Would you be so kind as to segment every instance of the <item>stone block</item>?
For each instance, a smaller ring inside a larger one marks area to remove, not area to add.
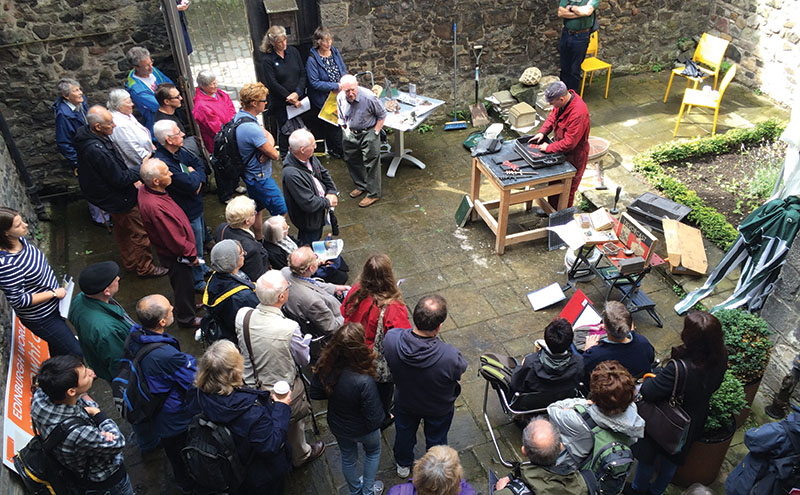
[[[325,25],[333,28],[347,25],[349,21],[348,14],[348,3],[342,2],[335,3],[324,3],[320,4],[320,17],[325,20]]]
[[[528,86],[518,83],[511,86],[510,91],[513,97],[519,101],[528,103],[533,107],[536,103],[537,96],[540,89],[540,85]]]

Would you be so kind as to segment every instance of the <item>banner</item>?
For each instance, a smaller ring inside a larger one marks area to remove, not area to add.
[[[3,463],[14,470],[12,457],[26,445],[33,435],[30,413],[32,395],[31,386],[34,375],[38,372],[41,363],[49,358],[48,344],[25,327],[14,313],[12,313],[13,328],[6,389],[3,429]]]

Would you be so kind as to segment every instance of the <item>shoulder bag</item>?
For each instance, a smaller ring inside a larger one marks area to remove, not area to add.
[[[254,309],[250,309],[244,316],[243,325],[243,335],[253,371],[255,382],[255,389],[262,389],[262,383],[259,377],[258,369],[255,362],[252,347],[250,335],[250,322]]]
[[[374,341],[374,349],[378,355],[375,360],[376,368],[378,376],[376,381],[379,383],[393,383],[393,378],[384,354],[383,341],[384,335],[383,324],[386,305],[381,309],[377,325],[376,334]]]
[[[665,451],[671,455],[678,453],[685,446],[691,421],[690,417],[682,407],[687,377],[683,381],[683,385],[678,394],[678,387],[682,368],[686,376],[686,364],[681,360],[670,360],[675,366],[675,378],[670,398],[657,402],[649,402],[643,399],[640,394],[637,399],[638,414],[646,421],[645,432]]]

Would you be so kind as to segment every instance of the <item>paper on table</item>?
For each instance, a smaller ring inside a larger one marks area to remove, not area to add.
[[[69,311],[74,290],[74,281],[72,276],[68,281],[65,279],[64,287],[66,291],[66,296],[59,301],[59,312],[61,316],[65,319],[67,319]]]
[[[550,226],[546,227],[546,229],[552,231],[556,234],[567,244],[570,249],[575,250],[585,245],[585,237],[580,227],[576,221],[573,220],[564,225]]]
[[[292,105],[287,105],[287,119],[291,119],[295,117],[304,113],[310,109],[310,101],[308,97],[306,97],[299,101],[301,103],[300,107],[296,107]]]
[[[565,296],[558,283],[555,282],[539,290],[528,293],[527,296],[535,312],[536,311],[545,308],[565,299]]]

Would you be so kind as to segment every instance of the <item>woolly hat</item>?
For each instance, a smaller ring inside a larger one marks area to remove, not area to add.
[[[237,268],[239,255],[239,245],[235,240],[227,239],[215,244],[210,253],[210,262],[211,268],[218,272],[225,273],[231,273]]]
[[[112,283],[119,273],[119,265],[113,261],[106,261],[104,262],[96,263],[88,266],[81,271],[78,281],[79,288],[87,295],[95,295],[101,293]]]

